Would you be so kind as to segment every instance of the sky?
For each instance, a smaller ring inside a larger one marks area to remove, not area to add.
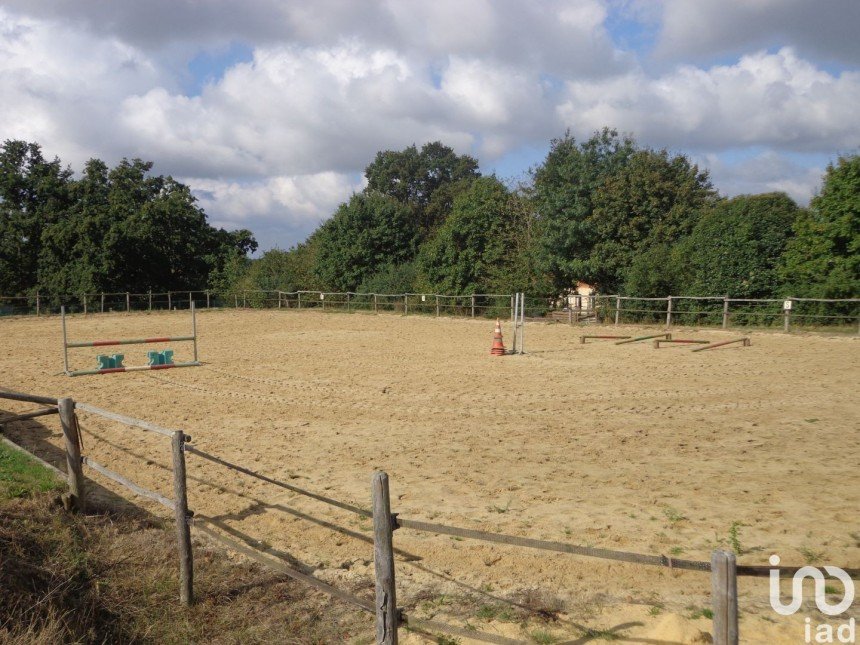
[[[254,230],[262,251],[300,242],[354,192],[363,189],[363,171],[379,150],[396,150],[437,140],[480,160],[481,171],[520,181],[547,156],[551,140],[569,131],[580,140],[606,125],[635,137],[640,144],[683,154],[709,171],[714,184],[724,196],[780,190],[805,205],[816,192],[828,163],[860,150],[860,0],[181,0],[0,0],[0,138],[39,142],[46,157],[57,157],[77,171],[93,156],[112,164],[135,156],[155,163],[154,173],[169,174],[191,187],[213,225]]]

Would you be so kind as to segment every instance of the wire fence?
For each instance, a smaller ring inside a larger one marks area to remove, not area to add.
[[[202,291],[170,291],[162,293],[95,293],[60,296],[0,296],[0,316],[58,314],[63,306],[68,314],[89,314],[190,309],[191,303],[198,309],[221,308],[315,310],[333,312],[364,312],[412,315],[512,319],[515,294],[469,294],[461,295],[414,293],[395,294],[313,291],[243,290],[232,292]],[[820,299],[789,297],[778,299],[733,298],[729,296],[669,296],[660,298],[613,295],[589,295],[557,297],[524,297],[523,317],[531,321],[554,321],[577,325],[604,324],[662,324],[666,326],[709,326],[727,328],[743,328],[823,329],[860,334],[860,299]]]

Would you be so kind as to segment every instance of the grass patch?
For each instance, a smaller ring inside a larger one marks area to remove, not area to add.
[[[55,474],[21,452],[13,449],[4,443],[0,443],[0,500],[6,500],[27,497],[39,493],[45,493],[60,489],[65,485],[57,478]]]
[[[688,519],[687,517],[683,515],[680,511],[671,507],[666,507],[664,510],[664,515],[673,527],[679,523]]]
[[[824,551],[817,551],[807,547],[801,547],[799,551],[805,560],[806,564],[813,564],[821,560],[824,556]]]
[[[221,550],[194,543],[196,604],[189,608],[179,606],[176,546],[173,523],[138,514],[96,513],[85,516],[67,513],[54,503],[55,495],[35,493],[21,498],[0,500],[0,589],[4,589],[0,610],[0,642],[21,645],[25,643],[184,643],[207,642],[240,643],[290,642],[313,643],[351,642],[374,633],[372,617],[259,566],[232,563]],[[350,590],[366,596],[368,589]]]
[[[709,620],[713,620],[713,611],[709,608],[699,608],[692,606],[687,607],[688,611],[690,611],[689,618],[694,620],[704,618]]]
[[[553,645],[559,642],[559,639],[551,633],[545,630],[537,629],[530,632],[530,637],[533,642],[542,645]]]

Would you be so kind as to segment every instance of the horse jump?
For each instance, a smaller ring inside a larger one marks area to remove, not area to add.
[[[75,376],[103,374],[200,366],[198,359],[195,306],[192,300],[191,305],[191,312],[192,334],[187,336],[165,336],[130,339],[110,339],[87,341],[68,341],[67,334],[65,307],[61,307],[64,359],[64,373],[69,376]],[[98,356],[99,368],[91,370],[69,370],[68,350],[72,348],[98,347],[142,344],[163,343],[169,342],[193,342],[193,361],[183,362],[173,362],[173,350],[153,351],[148,352],[149,364],[138,366],[123,366],[124,355],[120,354]]]

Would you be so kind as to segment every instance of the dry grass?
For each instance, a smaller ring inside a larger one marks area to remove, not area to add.
[[[195,591],[199,600],[190,610],[179,606],[174,536],[171,528],[146,517],[99,512],[85,517],[70,515],[58,508],[49,494],[0,502],[0,586],[4,591],[4,601],[0,605],[0,643],[134,642],[171,643],[205,642],[220,643],[328,643],[364,639],[372,633],[372,618],[254,565],[232,563],[221,553],[196,544]]]

